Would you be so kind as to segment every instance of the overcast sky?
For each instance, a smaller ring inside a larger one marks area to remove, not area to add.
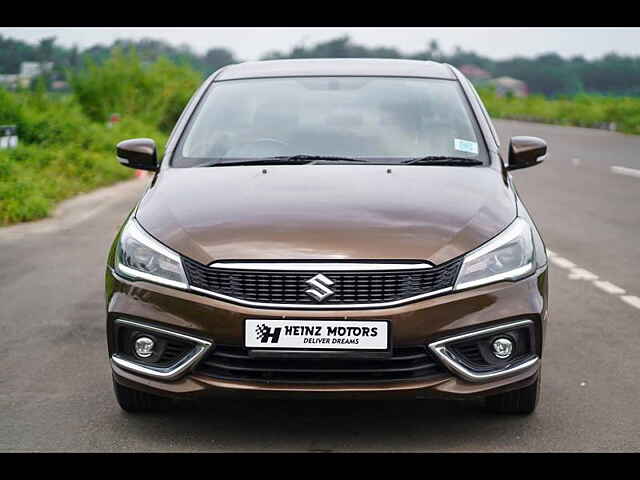
[[[242,60],[254,60],[270,50],[287,50],[296,45],[303,44],[310,45],[346,34],[355,42],[370,46],[392,46],[404,53],[412,53],[423,49],[429,39],[436,39],[445,52],[451,52],[455,46],[497,59],[519,55],[528,57],[547,52],[556,52],[565,57],[580,55],[590,59],[611,52],[622,54],[640,55],[640,28],[368,28],[210,28],[31,28],[0,28],[0,34],[34,43],[43,37],[56,36],[59,44],[84,48],[100,43],[109,44],[116,39],[139,39],[145,37],[161,39],[175,45],[186,43],[200,54],[212,47],[228,47]]]

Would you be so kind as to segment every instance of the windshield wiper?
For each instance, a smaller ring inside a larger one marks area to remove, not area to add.
[[[310,160],[300,159],[293,159],[289,157],[266,157],[262,158],[257,158],[228,161],[220,160],[214,162],[197,165],[199,167],[236,166],[241,165],[263,165],[286,164],[305,164],[310,163]]]
[[[356,158],[340,156],[314,155],[303,154],[300,154],[287,157],[280,157],[289,160],[293,160],[298,161],[305,160],[311,162],[319,161],[336,162],[348,162],[369,163],[365,160]]]
[[[425,156],[402,161],[402,164],[436,165],[455,166],[463,166],[483,165],[484,163],[478,160],[463,157],[441,156]]]
[[[297,154],[299,155],[285,156],[279,156],[265,157],[250,159],[246,159],[230,161],[218,161],[197,166],[202,167],[226,166],[249,165],[263,165],[286,164],[309,164],[317,161],[338,162],[355,162],[362,163],[367,161],[361,159],[346,157],[318,155],[313,155]]]

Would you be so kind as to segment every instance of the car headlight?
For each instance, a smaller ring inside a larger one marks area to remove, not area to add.
[[[533,237],[530,225],[521,218],[517,218],[514,222],[501,233],[485,244],[465,256],[455,286],[455,290],[459,290],[504,280],[517,280],[531,274],[535,270]]]
[[[124,227],[117,245],[115,267],[117,272],[129,278],[146,280],[178,288],[187,289],[187,279],[179,255],[160,243],[145,232],[138,224],[132,216]]]

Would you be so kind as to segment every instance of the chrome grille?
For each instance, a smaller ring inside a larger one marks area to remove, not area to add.
[[[318,270],[296,271],[294,263],[291,270],[254,270],[219,268],[209,267],[187,258],[183,258],[183,262],[190,286],[243,301],[267,304],[336,305],[361,305],[394,302],[453,287],[462,260],[456,260],[431,268],[399,270],[335,271],[322,270],[320,264]],[[306,292],[311,286],[306,282],[318,274],[322,274],[332,281],[330,288],[334,293],[319,302]]]

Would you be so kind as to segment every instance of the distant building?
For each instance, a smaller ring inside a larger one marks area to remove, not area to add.
[[[481,68],[474,65],[465,64],[458,68],[470,81],[474,82],[487,80],[491,78],[491,74],[487,71]]]
[[[19,84],[20,79],[18,74],[0,74],[0,85],[8,89],[15,90]]]
[[[504,76],[488,80],[487,84],[494,85],[497,96],[506,96],[510,94],[516,97],[524,97],[528,96],[528,88],[526,83],[520,80],[510,77]]]
[[[46,72],[50,72],[53,68],[54,64],[53,62],[22,62],[20,66],[20,72],[17,74],[0,74],[0,85],[13,90],[19,87],[23,88],[27,88],[31,85],[31,81],[36,77]]]
[[[0,149],[17,148],[18,142],[17,129],[15,125],[0,125]]]
[[[52,70],[54,63],[52,62],[22,62],[20,68],[20,77],[27,78],[31,79],[44,73]]]
[[[58,91],[67,90],[69,87],[68,83],[64,81],[58,80],[57,81],[53,81],[51,84],[51,89],[55,91]]]

